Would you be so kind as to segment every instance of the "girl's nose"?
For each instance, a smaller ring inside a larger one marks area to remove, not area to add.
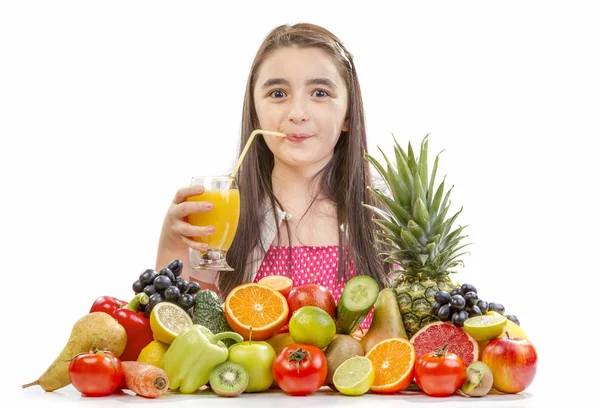
[[[294,98],[290,106],[290,109],[288,115],[288,120],[295,123],[299,123],[309,120],[309,115],[307,110],[306,101],[301,98]]]

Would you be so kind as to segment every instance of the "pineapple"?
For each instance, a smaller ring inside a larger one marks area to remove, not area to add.
[[[384,246],[384,261],[392,263],[400,268],[394,277],[391,286],[396,295],[407,334],[410,338],[421,328],[430,323],[439,319],[431,312],[435,293],[439,290],[450,291],[459,285],[450,278],[453,268],[463,263],[458,258],[465,253],[459,253],[467,245],[458,245],[465,236],[460,235],[466,226],[451,229],[462,209],[447,219],[450,204],[449,198],[452,187],[444,195],[444,180],[436,189],[434,185],[439,155],[435,159],[431,177],[428,177],[428,165],[427,161],[428,141],[426,136],[421,143],[420,154],[417,159],[409,142],[407,152],[402,149],[394,137],[395,164],[381,151],[387,165],[385,167],[372,156],[367,154],[366,158],[384,179],[389,191],[385,193],[379,189],[371,189],[382,203],[381,208],[365,205],[375,214],[375,221],[381,228],[378,232],[378,242]]]

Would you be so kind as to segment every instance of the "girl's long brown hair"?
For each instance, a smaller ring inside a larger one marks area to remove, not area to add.
[[[255,57],[248,78],[243,107],[240,150],[244,147],[251,134],[259,125],[253,98],[253,92],[258,72],[265,58],[281,47],[294,46],[304,48],[320,48],[333,58],[348,90],[348,108],[347,117],[349,130],[342,133],[335,147],[332,159],[319,173],[320,189],[321,194],[336,204],[339,224],[345,225],[344,234],[340,234],[340,254],[338,272],[338,279],[347,279],[349,262],[344,260],[344,246],[348,245],[349,253],[357,274],[372,276],[383,288],[386,284],[386,267],[378,256],[379,251],[375,238],[376,226],[369,211],[362,204],[376,205],[375,199],[367,188],[371,181],[368,164],[364,158],[367,147],[364,114],[360,87],[352,57],[337,37],[320,26],[302,23],[294,25],[282,25],[271,31],[264,40]],[[220,272],[218,286],[223,300],[235,286],[250,281],[253,250],[261,246],[263,256],[268,248],[262,248],[260,241],[260,233],[264,219],[261,203],[270,203],[275,216],[275,206],[279,204],[273,192],[271,177],[274,164],[273,155],[261,136],[257,136],[248,152],[236,176],[240,192],[241,212],[237,233],[226,258],[234,272]]]

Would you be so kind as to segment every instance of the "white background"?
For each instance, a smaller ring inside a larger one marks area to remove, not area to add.
[[[452,206],[464,208],[458,223],[467,225],[468,241],[473,243],[456,278],[476,285],[482,298],[503,303],[508,313],[516,314],[539,352],[539,373],[529,391],[534,399],[583,398],[596,355],[589,350],[596,342],[591,335],[597,315],[598,254],[597,147],[600,107],[599,14],[591,2],[421,2],[378,5],[373,2],[306,2],[256,1],[246,3],[125,1],[5,1],[0,7],[0,122],[2,195],[0,216],[3,320],[0,340],[5,362],[1,381],[15,396],[32,395],[18,387],[39,377],[63,347],[74,322],[86,313],[95,298],[104,294],[130,299],[131,285],[141,271],[154,266],[156,245],[163,217],[174,192],[197,173],[230,171],[237,156],[243,90],[254,54],[269,30],[282,23],[311,22],[323,25],[340,37],[354,57],[364,96],[370,151],[390,151],[393,132],[402,144],[417,143],[429,132],[431,156],[443,149],[439,173],[454,187]]]

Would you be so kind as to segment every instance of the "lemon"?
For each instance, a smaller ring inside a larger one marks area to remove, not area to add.
[[[463,326],[465,331],[477,341],[484,341],[493,339],[501,335],[508,319],[504,316],[500,314],[486,314],[484,315],[471,317],[465,321]]]
[[[169,302],[161,302],[155,305],[150,315],[150,326],[155,339],[167,344],[171,344],[177,335],[187,327],[191,326],[193,323],[191,317],[181,307]]]
[[[334,385],[339,392],[345,395],[357,396],[366,393],[370,389],[374,382],[375,376],[375,370],[370,359],[362,356],[357,356],[349,359],[342,363],[335,371],[333,377],[333,381]]]
[[[336,327],[335,322],[331,316],[323,309],[313,306],[304,306],[294,312],[289,322],[289,332],[292,338],[296,343],[313,345],[322,349],[328,346],[334,338],[336,334]]]
[[[162,366],[162,360],[169,346],[170,345],[157,340],[154,340],[151,342],[142,349],[137,359],[138,362],[143,362],[161,368]]]

